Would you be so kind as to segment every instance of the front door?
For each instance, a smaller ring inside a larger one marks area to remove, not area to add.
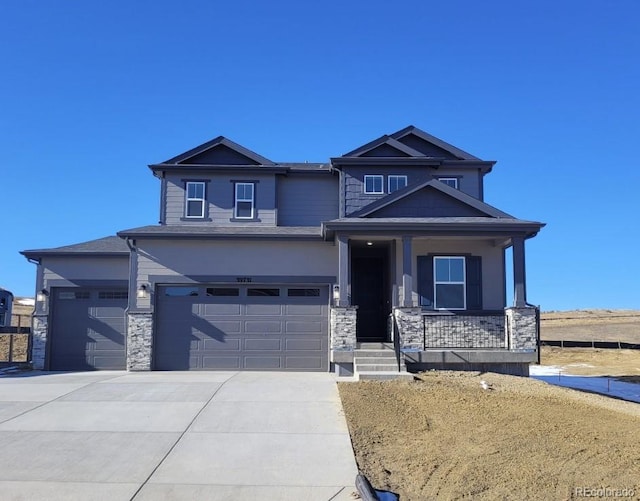
[[[387,245],[375,243],[371,246],[362,246],[352,245],[351,252],[351,272],[352,304],[358,306],[357,313],[356,333],[358,342],[374,341],[381,342],[387,341],[387,321],[390,310],[389,291],[389,251]]]

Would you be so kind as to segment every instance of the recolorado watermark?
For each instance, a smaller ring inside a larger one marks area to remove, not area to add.
[[[588,487],[583,486],[579,487],[574,487],[574,497],[597,498],[630,498],[636,496],[636,488],[595,487]]]

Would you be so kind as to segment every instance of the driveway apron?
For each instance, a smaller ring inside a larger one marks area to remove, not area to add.
[[[5,500],[183,500],[187,499],[220,500],[278,499],[341,500],[352,499],[353,483],[357,470],[334,375],[324,373],[192,372],[161,372],[133,373],[106,371],[90,373],[59,373],[31,372],[16,376],[0,376],[0,499]]]

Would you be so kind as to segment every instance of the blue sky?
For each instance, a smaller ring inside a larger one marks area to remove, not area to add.
[[[22,249],[55,247],[115,234],[118,230],[157,223],[159,185],[146,166],[166,159],[221,134],[275,161],[324,161],[410,123],[481,158],[499,161],[485,181],[485,201],[518,217],[548,224],[527,246],[528,300],[550,310],[577,308],[639,308],[640,249],[640,171],[635,150],[640,140],[640,3],[636,0],[446,1],[408,0],[399,4],[377,1],[183,1],[4,0],[0,9],[0,193],[3,211],[0,252],[0,285],[19,295],[33,295],[35,267],[17,253]]]

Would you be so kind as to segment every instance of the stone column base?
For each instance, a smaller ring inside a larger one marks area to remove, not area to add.
[[[538,343],[538,332],[536,308],[528,307],[510,307],[505,309],[506,321],[506,325],[509,342],[509,349],[514,350],[536,351]]]
[[[356,347],[356,324],[357,306],[351,306],[343,307],[331,306],[330,323],[330,340],[331,362],[348,362],[353,360],[353,351]]]
[[[127,312],[127,370],[132,371],[151,371],[152,350],[153,312]]]
[[[417,307],[398,307],[394,309],[394,316],[398,327],[397,332],[400,337],[399,341],[400,351],[415,351],[422,350],[423,346],[423,335],[422,312],[421,308]]]
[[[48,315],[44,314],[42,315],[34,314],[32,318],[32,334],[31,361],[34,369],[41,370],[45,369],[46,350],[48,335]]]

